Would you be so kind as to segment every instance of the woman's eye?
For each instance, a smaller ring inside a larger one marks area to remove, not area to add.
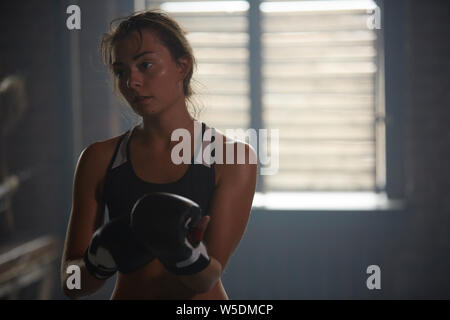
[[[123,75],[123,71],[121,70],[115,70],[114,73],[115,76],[119,78],[121,78]]]
[[[145,69],[149,69],[152,65],[152,63],[148,62],[144,62],[140,65]]]

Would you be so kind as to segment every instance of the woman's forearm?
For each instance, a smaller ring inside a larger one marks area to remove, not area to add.
[[[61,273],[62,288],[66,296],[72,299],[77,299],[86,296],[90,295],[96,292],[105,284],[106,280],[101,280],[96,278],[89,273],[86,267],[83,259],[77,259],[66,262],[62,270],[61,269],[62,275]],[[80,284],[79,288],[68,288],[68,282],[72,284],[75,279],[70,277],[77,277],[78,275],[80,278]],[[74,271],[75,268],[68,268],[71,266],[78,266],[80,271],[77,276],[77,271]]]
[[[185,286],[191,289],[197,293],[204,293],[210,291],[216,283],[220,278],[222,273],[222,267],[219,261],[214,258],[210,256],[211,261],[207,268],[195,274],[191,275],[179,275],[178,278]]]

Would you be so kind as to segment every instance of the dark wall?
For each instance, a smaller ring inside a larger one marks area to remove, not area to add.
[[[405,77],[406,81],[405,100],[405,165],[406,195],[412,209],[409,215],[405,237],[407,248],[403,254],[409,265],[403,268],[411,271],[411,279],[415,274],[417,279],[414,283],[413,294],[428,297],[450,297],[450,279],[447,273],[450,268],[449,250],[450,246],[450,133],[449,125],[450,121],[450,39],[450,3],[446,1],[435,1],[407,1],[405,11]]]
[[[223,278],[230,297],[234,299],[371,299],[399,297],[407,292],[396,292],[395,263],[391,258],[404,249],[399,244],[406,215],[399,212],[356,212],[352,213],[336,212],[269,212],[254,210],[246,233],[236,252],[231,259]],[[367,275],[366,270],[369,265],[378,265],[381,270],[381,290],[368,290],[366,286]]]
[[[70,119],[66,118],[61,95],[63,89],[58,72],[60,66],[60,32],[56,27],[57,22],[56,11],[59,6],[55,1],[38,2],[32,1],[23,2],[1,1],[0,8],[2,18],[0,22],[0,72],[1,78],[11,74],[19,74],[25,79],[28,104],[26,113],[9,136],[6,145],[8,171],[13,174],[22,169],[40,166],[34,177],[20,186],[13,202],[16,232],[10,237],[33,236],[38,233],[55,232],[60,228],[60,221],[57,214],[61,208],[62,184],[61,173],[70,156],[71,149],[67,145],[67,131],[64,126],[70,124]],[[49,194],[57,195],[49,202]]]
[[[119,133],[122,128],[121,110],[114,100],[107,73],[101,62],[99,52],[100,37],[106,31],[112,18],[131,12],[132,1],[70,1],[48,0],[44,1],[0,1],[0,80],[11,74],[21,75],[25,81],[28,104],[26,113],[6,139],[6,147],[0,151],[6,153],[8,174],[15,174],[21,170],[31,168],[33,176],[21,184],[13,196],[12,209],[14,217],[14,227],[12,231],[2,229],[0,246],[23,243],[36,237],[50,234],[58,237],[62,246],[65,236],[71,205],[73,176],[76,162],[81,151],[91,143]],[[81,7],[81,30],[69,30],[66,26],[66,7],[75,3]],[[64,298],[59,288],[59,260],[55,263],[54,298]]]

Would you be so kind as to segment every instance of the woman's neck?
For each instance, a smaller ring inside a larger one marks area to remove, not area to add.
[[[170,149],[176,142],[171,141],[173,131],[177,129],[187,129],[191,134],[192,137],[194,133],[194,118],[189,113],[186,107],[178,111],[174,114],[170,114],[169,112],[153,117],[143,117],[142,123],[137,128],[139,140],[143,145]]]

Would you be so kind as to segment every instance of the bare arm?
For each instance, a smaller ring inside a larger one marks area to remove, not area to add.
[[[211,290],[220,277],[231,255],[238,245],[245,231],[247,225],[256,186],[257,172],[257,164],[249,164],[248,158],[245,164],[238,164],[224,165],[222,174],[213,196],[209,214],[210,218],[208,226],[205,232],[204,242],[207,248],[211,261],[210,265],[204,270],[197,274],[186,276],[179,276],[180,281],[186,286],[195,290],[196,292],[201,293]],[[256,160],[256,152],[248,145],[246,145],[246,153],[252,153]]]
[[[87,148],[82,152],[78,161],[75,173],[73,191],[73,203],[67,230],[61,266],[61,284],[64,292],[69,298],[74,299],[91,294],[99,290],[104,284],[106,280],[100,280],[92,276],[86,269],[83,259],[84,252],[88,246],[94,231],[100,226],[103,220],[104,212],[104,204],[101,200],[101,190],[104,177],[106,173],[107,161],[105,161],[105,153],[100,143],[94,143]],[[67,268],[71,265],[76,265],[80,267],[81,271],[81,289],[69,289],[67,286],[67,279],[72,275],[67,272]]]

